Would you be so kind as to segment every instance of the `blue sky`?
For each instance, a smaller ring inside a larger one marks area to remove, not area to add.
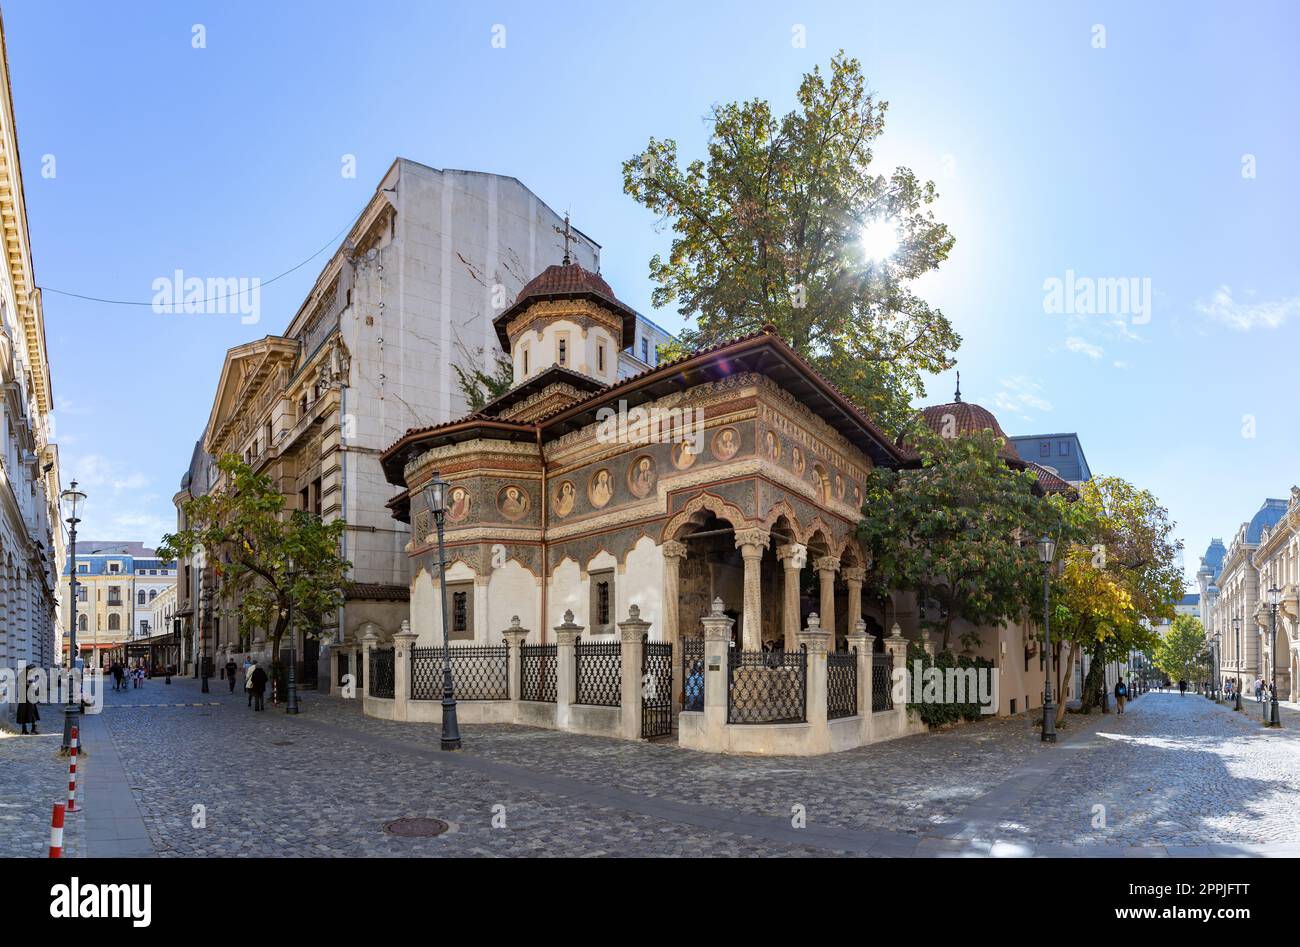
[[[888,126],[875,151],[882,171],[903,163],[939,185],[937,212],[957,237],[951,260],[917,286],[959,329],[963,396],[995,411],[1008,434],[1078,431],[1093,472],[1119,474],[1158,493],[1180,525],[1190,575],[1211,534],[1229,537],[1267,496],[1283,496],[1300,475],[1294,345],[1300,316],[1300,279],[1294,267],[1300,72],[1295,46],[1300,10],[1295,4],[950,3],[534,4],[168,2],[119,5],[11,0],[3,5],[37,277],[39,285],[113,299],[149,300],[154,279],[174,272],[271,277],[313,254],[359,210],[394,157],[516,176],[603,245],[603,272],[620,296],[672,331],[682,325],[676,312],[650,310],[647,260],[669,242],[650,215],[622,193],[620,164],[652,135],[677,138],[683,157],[701,154],[710,104],[759,96],[787,111],[801,74],[842,47],[862,61],[873,88],[890,103]],[[92,494],[83,536],[154,541],[175,523],[170,500],[206,419],[225,348],[284,329],[327,255],[263,290],[258,326],[228,315],[167,315],[46,294],[45,312],[65,481],[78,476]],[[1046,312],[1044,282],[1080,278],[1150,280],[1151,311],[1076,315]],[[933,379],[928,400],[949,400],[952,373]],[[340,175],[342,155],[357,156],[355,180]],[[206,49],[192,48],[193,25],[206,28]],[[492,47],[495,24],[505,25],[505,48]],[[806,48],[791,43],[795,25],[805,28]]]

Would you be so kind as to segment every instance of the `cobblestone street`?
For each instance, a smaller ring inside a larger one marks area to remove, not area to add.
[[[1153,692],[1136,700],[1125,715],[1069,716],[1059,745],[1046,749],[1024,718],[999,719],[813,759],[708,756],[665,744],[636,743],[509,726],[465,726],[465,752],[442,754],[436,727],[364,719],[356,702],[306,695],[301,716],[288,718],[278,707],[255,714],[218,679],[204,696],[193,679],[153,680],[138,690],[107,694],[104,713],[85,721],[91,756],[83,762],[87,816],[69,817],[68,854],[132,854],[131,844],[163,856],[572,855],[1058,855],[1300,854],[1300,715],[1285,709],[1283,731],[1261,729],[1257,704],[1240,715],[1197,696]],[[41,855],[48,841],[49,807],[65,785],[67,764],[57,758],[57,737],[0,738],[0,855]],[[447,820],[453,830],[437,839],[399,838],[382,831],[389,820],[419,816]],[[111,823],[93,821],[111,785],[116,786]],[[806,813],[806,827],[792,827],[796,806]],[[119,764],[123,775],[111,784],[104,775]]]

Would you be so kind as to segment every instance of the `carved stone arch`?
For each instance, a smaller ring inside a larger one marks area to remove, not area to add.
[[[623,553],[622,557],[618,559],[621,568],[626,569],[628,557],[640,542],[642,538],[649,539],[653,545],[660,545],[648,526],[642,524],[637,530],[635,537],[628,543]]]
[[[661,542],[677,539],[681,530],[688,525],[697,514],[707,510],[720,519],[726,520],[737,530],[753,526],[743,512],[737,507],[712,494],[702,492],[689,500],[682,510],[673,516],[664,527]]]
[[[853,534],[850,532],[842,541],[835,554],[840,559],[844,567],[862,567],[866,565],[866,558]]]
[[[784,516],[791,525],[795,541],[802,544],[805,540],[805,533],[794,509],[787,499],[783,498],[774,503],[762,522],[762,527],[770,533],[777,520]]]
[[[813,518],[806,526],[804,530],[803,541],[805,545],[812,545],[819,537],[829,555],[835,554],[839,547],[834,537],[833,529],[818,515]]]

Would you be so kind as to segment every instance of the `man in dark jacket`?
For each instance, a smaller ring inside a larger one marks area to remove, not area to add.
[[[40,720],[38,706],[31,699],[34,693],[39,686],[31,676],[24,674],[25,680],[22,697],[17,712],[17,722],[22,725],[22,734],[28,734],[28,726],[31,726],[31,734],[38,734],[36,723]],[[32,675],[40,673],[33,671]]]
[[[224,674],[229,686],[229,693],[233,694],[234,692],[238,667],[231,656],[224,666]]]
[[[268,678],[266,673],[259,664],[254,664],[251,678],[253,695],[255,704],[254,711],[260,711],[264,710],[263,699],[266,685]]]
[[[1128,694],[1127,687],[1123,679],[1121,677],[1117,682],[1114,691],[1118,709],[1118,714],[1123,715],[1125,711],[1125,705]]]

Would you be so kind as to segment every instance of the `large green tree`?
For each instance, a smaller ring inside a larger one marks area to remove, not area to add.
[[[289,628],[291,612],[309,628],[342,602],[343,580],[350,563],[338,554],[345,525],[340,518],[325,524],[319,516],[300,510],[285,510],[285,498],[266,475],[257,473],[235,455],[224,456],[217,464],[223,480],[216,490],[184,502],[182,509],[187,528],[164,536],[158,552],[168,562],[200,552],[237,603],[234,610],[243,629],[267,627],[272,646],[272,661],[278,662],[281,639]]]
[[[919,469],[890,470],[879,466],[868,475],[859,535],[872,562],[873,581],[881,587],[914,592],[922,611],[921,626],[940,632],[944,652],[950,649],[953,622],[961,617],[975,626],[1001,625],[1020,616],[1041,597],[1042,568],[1035,543],[1041,534],[1061,532],[1060,508],[1034,494],[1035,474],[1009,467],[999,452],[1004,442],[989,430],[947,439],[918,423],[909,437],[922,458]]]
[[[1126,659],[1133,650],[1149,654],[1157,642],[1150,625],[1173,616],[1173,603],[1183,594],[1182,573],[1176,562],[1180,543],[1173,538],[1174,522],[1153,494],[1117,477],[1098,476],[1080,485],[1077,499],[1063,508],[1074,538],[1057,554],[1061,564],[1052,583],[1052,623],[1058,695],[1084,652],[1092,658],[1080,701],[1085,713],[1100,703],[1105,689],[1104,669],[1107,662]],[[1063,702],[1057,714],[1064,715]]]
[[[945,316],[911,291],[910,282],[944,262],[955,241],[930,208],[937,196],[933,182],[922,182],[906,167],[875,173],[872,148],[884,130],[887,105],[869,90],[858,61],[839,52],[825,74],[818,66],[802,78],[794,110],[778,118],[769,102],[758,99],[715,106],[707,157],[680,166],[675,140],[651,138],[645,150],[623,163],[625,191],[671,226],[675,236],[668,257],[656,254],[650,264],[655,307],[676,303],[680,313],[695,320],[680,336],[683,349],[706,347],[771,324],[797,350],[893,431],[906,424],[912,399],[924,394],[923,375],[949,368],[960,339]],[[897,250],[880,260],[867,256],[882,235],[897,235]]]
[[[1190,682],[1199,680],[1205,666],[1203,658],[1207,645],[1203,626],[1197,617],[1188,615],[1178,615],[1174,619],[1170,628],[1156,646],[1153,660],[1156,666],[1174,681],[1186,680]]]

